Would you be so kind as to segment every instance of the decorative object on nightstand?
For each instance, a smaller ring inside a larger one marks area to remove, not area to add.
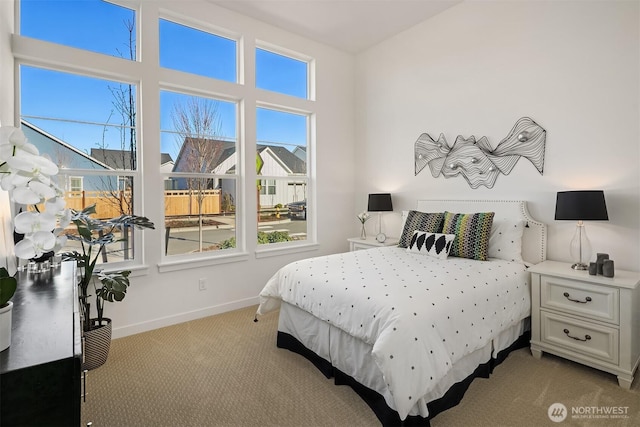
[[[609,259],[609,255],[605,253],[597,253],[596,256],[596,274],[602,275],[603,273],[603,266],[604,260]]]
[[[575,270],[587,270],[588,266],[587,262],[590,258],[591,254],[591,246],[585,230],[584,221],[607,221],[608,217],[604,194],[602,190],[584,190],[582,191],[563,191],[557,193],[555,216],[555,220],[573,220],[578,221],[575,234],[570,245],[570,253],[574,263],[571,267]]]
[[[568,269],[566,263],[546,261],[530,267],[532,288],[531,329],[531,351],[534,357],[540,358],[543,351],[617,375],[619,385],[626,389],[630,388],[640,360],[640,273],[618,270],[615,278],[588,274],[584,271]]]
[[[603,261],[603,276],[606,277],[613,278],[614,276],[614,261],[610,259],[607,259]]]
[[[366,221],[370,218],[370,215],[366,212],[361,212],[361,213],[357,215],[357,217],[361,224],[361,230],[360,239],[364,240],[367,239],[366,233],[366,229],[365,225]]]
[[[381,221],[382,212],[388,212],[393,210],[391,195],[390,193],[377,193],[373,194],[369,194],[368,201],[368,212],[378,212],[378,232],[376,236],[376,240],[380,243],[384,243],[386,239],[386,235],[382,232]]]

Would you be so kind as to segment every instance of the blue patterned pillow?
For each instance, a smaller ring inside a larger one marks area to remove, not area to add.
[[[450,234],[430,233],[417,230],[414,233],[407,249],[408,252],[424,254],[440,259],[447,259],[449,253],[455,238],[455,234]]]

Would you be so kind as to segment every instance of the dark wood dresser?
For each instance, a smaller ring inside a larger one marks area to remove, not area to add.
[[[62,266],[39,274],[23,272],[18,274],[18,288],[13,299],[11,346],[0,353],[0,425],[4,427],[15,426],[79,426],[81,421],[81,370],[82,354],[80,322],[74,264],[66,261]]]

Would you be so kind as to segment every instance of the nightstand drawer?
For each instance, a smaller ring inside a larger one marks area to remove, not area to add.
[[[541,280],[541,306],[547,308],[558,310],[566,313],[619,325],[619,289],[549,276],[543,276]]]
[[[590,323],[551,313],[545,311],[541,311],[541,340],[546,343],[555,345],[563,348],[608,362],[618,364],[619,333],[617,329]]]

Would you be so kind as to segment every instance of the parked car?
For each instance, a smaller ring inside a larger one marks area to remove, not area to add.
[[[294,202],[288,204],[287,207],[289,211],[289,217],[292,219],[299,219],[306,220],[306,213],[307,211],[306,200]]]

